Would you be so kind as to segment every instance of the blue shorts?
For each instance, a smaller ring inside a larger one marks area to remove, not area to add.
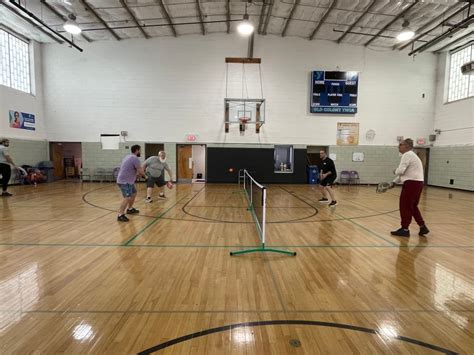
[[[134,184],[117,184],[119,187],[121,191],[124,198],[129,198],[133,196],[137,192],[136,188]]]

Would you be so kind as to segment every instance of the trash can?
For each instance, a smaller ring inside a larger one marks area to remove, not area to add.
[[[308,165],[307,168],[307,176],[308,184],[317,184],[319,179],[319,169],[317,165]]]
[[[44,174],[47,177],[46,182],[52,182],[55,180],[54,173],[54,169],[53,162],[51,161],[40,161],[37,166],[39,170],[41,170]]]

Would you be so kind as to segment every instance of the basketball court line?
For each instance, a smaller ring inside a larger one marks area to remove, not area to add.
[[[311,217],[303,217],[302,220],[297,219],[293,220],[285,221],[277,221],[267,222],[268,224],[289,223],[316,223],[334,221],[343,220],[358,219],[374,217],[382,215],[388,215],[391,213],[398,212],[398,208],[394,210],[385,212],[371,215],[359,216],[347,218],[328,219],[313,221],[305,221],[303,220]],[[162,217],[161,219],[177,221],[191,222],[210,223],[228,223],[253,224],[254,222],[225,221],[216,219],[206,219],[206,217],[202,217],[197,215],[193,215],[186,211],[182,211],[186,214],[199,220],[193,220],[180,218],[170,217]],[[115,212],[114,210],[94,204],[90,202],[86,199],[86,195],[93,192],[97,190],[97,189],[88,192],[82,196],[83,201],[87,204],[94,207],[108,211]],[[245,208],[247,207],[224,206],[198,206],[204,208],[207,207],[232,208]],[[140,215],[136,215],[136,217],[156,218],[156,216],[141,214]],[[273,207],[276,208],[307,208],[305,207]],[[317,208],[307,203],[310,207],[310,208],[318,210]],[[192,208],[197,206],[186,206]],[[220,193],[223,194],[230,194],[228,193]]]
[[[389,240],[383,237],[363,226],[335,212],[335,209],[333,213],[343,219],[348,221],[362,229],[369,233],[386,242],[394,246],[398,245]],[[284,188],[280,186],[281,189],[285,191],[289,194],[309,205],[310,204],[295,194],[290,192]],[[315,202],[310,199],[309,200],[314,203]],[[334,207],[334,209],[336,208],[338,207]]]
[[[339,214],[340,218],[336,219],[313,221],[304,221],[296,222],[278,221],[269,223],[315,223],[335,221],[346,220],[374,235],[391,244],[391,246],[383,245],[283,245],[272,245],[272,247],[281,248],[289,248],[293,247],[304,248],[347,248],[351,247],[356,248],[383,248],[392,247],[401,248],[409,246],[400,246],[387,240],[376,233],[351,220],[373,217],[381,215],[390,215],[390,213],[399,212],[395,210],[374,215],[362,216],[347,218]],[[0,246],[7,246],[30,247],[38,246],[49,247],[123,247],[125,244],[101,244],[87,243],[83,244],[65,243],[0,243]],[[249,246],[235,245],[170,245],[148,244],[144,245],[138,244],[131,245],[130,237],[127,246],[158,248],[224,248],[247,247],[254,247],[254,245]],[[192,220],[163,217],[166,213],[191,194],[187,194],[158,216],[149,216],[143,215],[141,216],[155,219],[148,224],[150,225],[160,219],[173,220],[177,220],[189,222],[220,223],[228,223],[226,222],[211,222],[199,220]],[[412,246],[410,247],[431,248],[468,249],[473,248],[474,246],[436,245],[428,246]],[[96,208],[107,210],[111,213],[115,211],[90,203],[86,198],[87,195],[98,190],[110,187],[110,184],[87,192],[82,196],[82,200],[86,203]],[[89,223],[92,221],[64,220],[51,220],[51,221]],[[199,193],[205,189],[205,186],[199,190],[187,204],[189,204]],[[278,186],[287,193],[301,200],[297,195],[289,192],[282,187]],[[302,201],[314,209],[316,208],[303,200]],[[143,233],[146,226],[136,234]],[[107,214],[94,219],[97,220],[109,214]],[[251,224],[255,222],[239,222]],[[137,235],[131,236],[136,239]],[[469,226],[474,224],[465,224]],[[442,225],[445,223],[437,223]],[[397,218],[395,216],[390,217]]]
[[[384,333],[379,330],[364,327],[341,323],[303,320],[270,320],[268,321],[261,321],[238,323],[207,329],[172,339],[147,349],[138,353],[140,355],[147,355],[180,343],[208,335],[227,331],[231,331],[234,329],[243,328],[260,327],[269,325],[273,326],[278,325],[286,325],[311,326],[335,328],[365,333],[386,337]],[[459,353],[438,346],[415,339],[399,335],[391,337],[392,340],[397,340],[415,345],[438,352],[451,355]]]
[[[17,247],[73,247],[82,248],[95,247],[99,248],[103,247],[116,248],[132,247],[141,248],[209,248],[216,249],[221,248],[225,249],[232,248],[253,248],[257,245],[188,245],[152,244],[132,244],[128,245],[120,244],[100,244],[86,243],[82,244],[66,243],[4,243],[0,242],[0,246]],[[474,245],[470,246],[442,245],[268,245],[275,248],[425,248],[430,249],[434,248],[445,249],[470,249],[474,248]]]
[[[25,314],[236,314],[240,313],[261,314],[269,313],[288,314],[300,313],[313,314],[343,314],[347,313],[359,314],[396,313],[394,314],[415,313],[419,313],[438,314],[443,315],[445,311],[430,309],[416,309],[364,310],[279,310],[67,310],[63,309],[41,310],[11,310],[13,309],[3,310],[0,309],[0,313],[7,314],[14,314],[18,313]],[[474,313],[474,310],[456,309],[449,310],[458,313]],[[450,318],[445,319],[450,320]]]
[[[277,295],[278,299],[283,310],[286,313],[287,309],[283,300],[283,296],[281,291],[276,280],[275,274],[273,271],[268,255],[264,253],[263,257],[264,261],[264,265],[268,266],[268,268],[270,272],[271,278],[275,288]]]
[[[124,243],[123,242],[123,246],[128,246],[135,240],[140,236],[150,227],[160,220],[162,216],[163,216],[167,213],[182,201],[187,198],[189,197],[189,195],[193,192],[191,192],[173,204],[163,212],[159,214],[160,215],[154,217],[155,219],[142,228],[140,231],[130,238]],[[203,189],[203,188],[197,192],[191,199],[190,201],[196,197]]]

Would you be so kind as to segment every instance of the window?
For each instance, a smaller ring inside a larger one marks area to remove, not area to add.
[[[464,64],[470,61],[474,60],[474,44],[470,45],[450,54],[449,72],[448,93],[448,102],[450,102],[461,99],[474,96],[474,75],[463,75],[460,68]]]
[[[289,145],[275,145],[274,150],[274,173],[293,173],[293,158],[294,160],[293,151],[293,146]]]
[[[0,84],[6,86],[29,93],[31,93],[30,71],[29,54],[29,44],[22,40],[1,29],[0,30]]]

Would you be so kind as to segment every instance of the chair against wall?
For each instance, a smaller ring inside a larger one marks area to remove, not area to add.
[[[357,186],[360,182],[360,177],[358,172],[356,171],[350,171],[350,176],[349,183],[352,184],[357,184]]]
[[[113,169],[112,174],[112,178],[115,183],[117,180],[120,168],[118,167],[117,167]]]
[[[111,182],[114,181],[113,169],[111,168],[107,168],[104,173],[105,177],[105,181]]]
[[[107,174],[106,169],[102,168],[99,168],[95,169],[93,174],[92,176],[92,180],[102,182],[107,179]]]
[[[88,168],[81,168],[80,171],[80,178],[81,182],[85,182],[84,181],[87,176],[87,179],[90,183],[92,180],[92,173],[90,169]]]
[[[350,182],[350,171],[344,171],[346,170],[342,171],[341,171],[340,175],[340,179],[339,180],[340,184],[349,184]]]

